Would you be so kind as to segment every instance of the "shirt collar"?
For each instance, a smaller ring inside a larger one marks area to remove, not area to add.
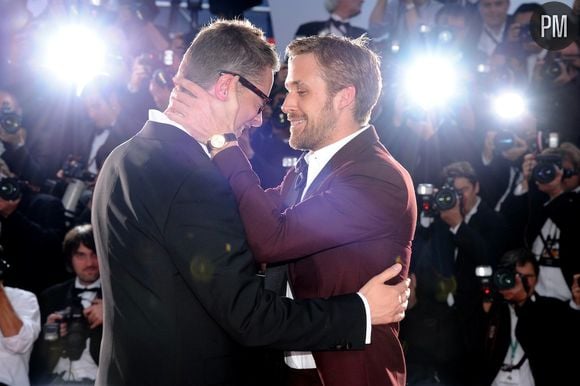
[[[465,215],[465,223],[468,223],[472,216],[477,213],[479,204],[481,203],[481,198],[478,196],[475,204],[471,210]]]
[[[308,152],[305,156],[305,161],[311,166],[311,161],[324,165],[343,147],[349,142],[369,127],[369,124],[353,133],[337,141],[318,150]]]
[[[339,16],[338,15],[333,13],[333,14],[330,15],[331,19],[335,20],[336,21],[344,23],[348,23],[350,19],[343,19]]]
[[[370,127],[370,125],[367,125],[351,134],[339,140],[316,151],[310,151],[305,155],[304,159],[308,165],[308,170],[307,179],[303,194],[305,194],[311,184],[325,166],[335,154],[351,140]]]
[[[83,285],[80,281],[78,277],[76,277],[75,280],[75,288],[82,289],[86,289],[101,288],[101,283],[100,278],[98,279],[94,282],[88,285]]]
[[[153,122],[170,125],[174,126],[183,131],[189,136],[191,136],[183,126],[173,121],[169,118],[162,112],[154,109],[149,109],[149,120]],[[198,142],[207,155],[210,156],[210,153],[205,143]]]

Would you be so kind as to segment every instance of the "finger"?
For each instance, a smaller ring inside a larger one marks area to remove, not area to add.
[[[379,274],[373,277],[372,281],[379,281],[383,283],[398,275],[401,271],[403,266],[399,263],[395,263],[395,264],[385,270]]]
[[[202,96],[208,93],[207,92],[207,91],[200,86],[194,82],[181,76],[177,76],[173,78],[174,84],[181,87],[192,95],[197,96]]]
[[[185,101],[173,97],[173,94],[170,98],[169,110],[176,113],[181,113],[179,114],[185,115],[184,112],[188,111],[193,103],[189,103],[189,104]]]

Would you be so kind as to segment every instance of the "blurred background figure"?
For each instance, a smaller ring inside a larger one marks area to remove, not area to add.
[[[4,279],[9,273],[10,267],[8,263],[0,257],[0,385],[15,385],[30,386],[28,371],[30,358],[34,342],[40,334],[40,313],[37,298],[33,293],[17,288],[4,286]]]

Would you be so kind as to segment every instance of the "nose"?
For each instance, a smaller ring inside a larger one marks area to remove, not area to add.
[[[263,121],[262,112],[259,112],[250,122],[250,126],[253,127],[258,127],[262,126]]]
[[[289,92],[286,96],[282,105],[281,108],[282,111],[287,114],[295,107],[294,98]]]

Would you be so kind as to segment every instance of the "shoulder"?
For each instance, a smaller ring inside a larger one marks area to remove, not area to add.
[[[10,287],[4,287],[5,292],[12,305],[17,312],[21,312],[23,310],[38,310],[38,300],[35,294],[29,291],[18,288]]]
[[[69,279],[67,281],[53,285],[54,286],[49,287],[43,291],[40,295],[41,298],[46,298],[65,293],[74,285],[74,279]]]
[[[298,28],[295,34],[296,37],[305,36],[315,35],[322,29],[323,29],[327,22],[325,21],[312,21],[314,22],[309,22],[301,24]]]

